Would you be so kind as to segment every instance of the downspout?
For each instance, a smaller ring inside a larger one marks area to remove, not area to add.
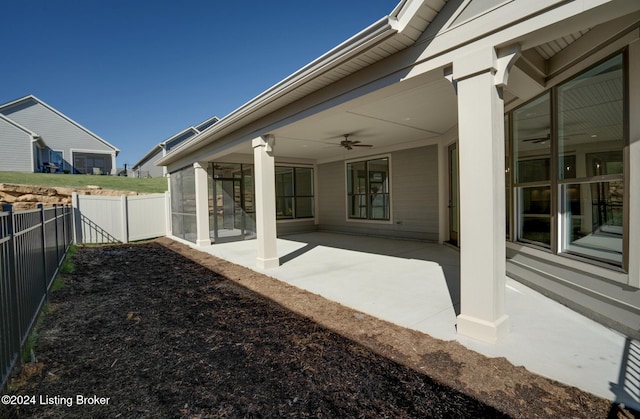
[[[166,142],[164,142],[159,144],[162,150],[162,156],[163,158],[167,155]],[[168,175],[168,167],[166,166],[162,166],[163,168],[163,177],[167,177]]]
[[[38,144],[39,141],[41,141],[41,137],[37,135],[33,134],[31,137],[30,151],[31,155],[31,172],[34,173],[36,172],[36,161],[35,163],[36,156],[34,156],[34,146],[40,148]]]

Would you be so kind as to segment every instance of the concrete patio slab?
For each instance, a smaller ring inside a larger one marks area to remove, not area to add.
[[[459,252],[451,247],[430,243],[319,232],[285,236],[277,240],[280,267],[262,271],[256,268],[256,241],[241,241],[194,248],[257,271],[360,311],[398,325],[419,331],[440,339],[457,341],[468,348],[490,357],[504,357],[514,364],[524,366],[531,371],[613,401],[638,409],[640,405],[640,374],[634,366],[640,359],[640,351],[636,342],[581,315],[510,278],[506,278],[506,309],[510,319],[511,333],[502,341],[494,346],[456,334],[456,316],[459,311]]]

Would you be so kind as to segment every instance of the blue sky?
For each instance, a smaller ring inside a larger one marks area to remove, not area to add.
[[[393,0],[234,1],[195,0],[4,0],[0,17],[0,38],[2,42],[2,59],[0,63],[0,104],[32,94],[119,148],[118,167],[134,164],[156,144],[189,126],[195,125],[213,116],[223,117],[327,51],[390,13],[399,1]]]

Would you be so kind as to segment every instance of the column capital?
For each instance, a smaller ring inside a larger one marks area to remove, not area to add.
[[[252,140],[252,146],[254,149],[260,147],[265,147],[267,153],[272,153],[275,145],[275,136],[271,134],[267,134],[256,138]]]
[[[469,53],[455,60],[453,63],[452,79],[458,81],[488,72],[495,74],[497,67],[497,58],[495,49],[491,47],[487,47]]]
[[[507,83],[510,68],[521,54],[521,50],[519,44],[515,44],[498,50],[493,47],[488,47],[476,50],[465,55],[454,61],[452,70],[445,71],[445,77],[451,81],[459,81],[489,72],[494,75],[496,87],[504,87]]]

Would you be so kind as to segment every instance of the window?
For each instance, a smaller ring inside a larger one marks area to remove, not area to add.
[[[517,226],[519,240],[536,244],[546,247],[551,247],[551,135],[550,94],[547,93],[513,112],[513,155],[515,159],[515,187]]]
[[[382,158],[373,160],[347,163],[347,184],[348,218],[353,219],[386,220],[390,220],[389,189],[389,158]]]
[[[63,153],[62,151],[58,151],[50,150],[49,162],[55,166],[57,171],[62,171],[63,167]]]
[[[277,166],[275,170],[276,204],[277,219],[313,218],[314,214],[314,184],[313,168],[299,167],[287,167]]]
[[[618,265],[622,265],[623,245],[623,221],[624,169],[623,159],[624,135],[624,64],[623,55],[618,55],[563,84],[557,89],[558,103],[558,177],[561,200],[561,251],[597,259]]]
[[[624,54],[619,54],[574,77],[508,114],[511,122],[510,136],[511,152],[506,152],[512,160],[515,171],[512,188],[515,201],[516,240],[542,246],[558,253],[571,254],[619,266],[623,264],[624,210],[624,168],[623,151],[625,144],[625,73]]]

